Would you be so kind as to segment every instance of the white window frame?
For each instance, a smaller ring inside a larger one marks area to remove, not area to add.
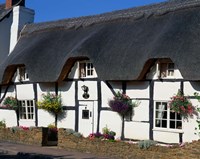
[[[19,106],[19,119],[22,120],[35,120],[35,101],[30,99],[31,100],[18,100]],[[19,104],[22,103],[21,105]]]
[[[181,117],[181,119],[177,119],[177,113],[175,113],[175,117],[176,115],[175,119],[170,119],[170,108],[168,107],[169,103],[168,101],[155,101],[154,104],[154,128],[155,130],[159,130],[174,131],[178,131],[176,132],[182,131],[183,127],[183,121]],[[167,116],[166,121],[167,125],[166,128],[161,126],[162,127],[157,127],[156,124],[157,120],[155,119],[161,119],[161,121],[163,117],[157,118],[156,115],[158,109],[156,109],[156,105],[158,102],[162,104],[165,103],[166,103],[167,107],[167,108],[168,109],[163,111],[167,112]],[[170,128],[170,121],[174,121],[176,125],[178,123],[176,122],[181,122],[181,128],[179,127],[174,128]]]
[[[90,61],[81,61],[80,60],[78,69],[79,71],[79,77],[82,78],[92,78],[96,77],[96,73],[95,69],[93,65]],[[80,65],[84,65],[83,69],[82,67],[81,69],[82,66]],[[88,65],[90,65],[89,69],[88,66]],[[81,70],[82,69],[84,70]]]
[[[17,72],[17,76],[19,81],[28,81],[29,79],[28,72],[27,74],[25,66],[21,66],[23,67],[18,67]]]
[[[158,78],[163,78],[161,79],[168,78],[174,78],[175,76],[175,64],[172,62],[157,62],[156,66],[156,70]],[[161,69],[162,65],[166,65],[165,75],[166,74],[165,76],[162,76],[162,71],[161,73],[162,70]],[[168,67],[171,65],[173,65],[173,68]],[[172,72],[172,76],[171,73],[170,72]]]

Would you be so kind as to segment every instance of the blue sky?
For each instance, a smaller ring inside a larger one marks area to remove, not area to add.
[[[26,0],[26,7],[30,8],[35,10],[35,22],[41,22],[46,21],[57,20],[65,18],[77,17],[81,16],[92,15],[111,11],[115,10],[119,10],[148,4],[162,2],[166,0]],[[0,0],[0,3],[5,3],[6,0]]]

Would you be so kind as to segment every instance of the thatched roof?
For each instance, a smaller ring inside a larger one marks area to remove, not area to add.
[[[13,10],[11,9],[5,9],[5,4],[0,4],[0,21],[1,21]]]
[[[199,56],[200,48],[200,0],[175,0],[171,1],[139,7],[92,16],[69,19],[51,22],[27,25],[22,32],[22,34],[13,52],[1,66],[0,73],[0,79],[2,79],[2,83],[7,83],[18,65],[25,65],[29,74],[30,80],[34,82],[52,82],[63,79],[69,73],[71,68],[76,60],[88,58],[92,61],[96,69],[99,78],[103,80],[134,80],[141,79],[147,70],[144,66],[151,66],[153,59],[161,58],[169,58],[175,63],[185,79],[196,80],[200,80],[200,60]],[[6,68],[10,71],[6,73]]]

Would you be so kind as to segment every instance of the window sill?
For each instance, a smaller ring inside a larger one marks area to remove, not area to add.
[[[158,77],[158,79],[176,79],[176,77],[174,76],[168,76],[164,77]]]
[[[89,79],[98,78],[95,76],[88,76],[84,77],[78,77],[81,79]]]
[[[30,122],[35,122],[35,120],[33,119],[19,119],[20,122],[25,122],[23,121]]]
[[[184,133],[182,129],[166,129],[162,128],[164,129],[154,128],[153,131],[167,132],[170,133],[182,133],[183,134]]]

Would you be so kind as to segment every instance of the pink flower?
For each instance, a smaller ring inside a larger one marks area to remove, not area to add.
[[[187,110],[183,107],[185,106],[182,106],[180,107],[183,112],[185,112]]]

